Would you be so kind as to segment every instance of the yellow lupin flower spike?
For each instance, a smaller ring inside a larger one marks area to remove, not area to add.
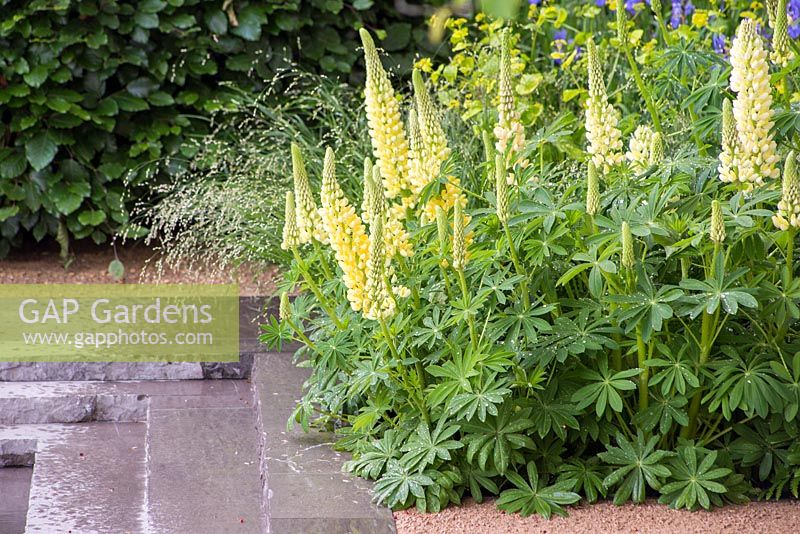
[[[366,318],[374,320],[381,320],[391,317],[395,310],[395,303],[387,285],[387,261],[384,241],[383,230],[385,215],[385,201],[380,187],[373,187],[374,193],[373,198],[370,203],[371,211],[370,215],[369,256],[366,266],[366,286],[363,313]]]
[[[726,233],[723,214],[720,202],[716,199],[712,201],[711,220],[709,235],[711,241],[718,245],[722,244],[726,237]]]
[[[420,138],[419,157],[421,157],[421,176],[415,176],[412,185],[412,193],[417,196],[425,186],[438,177],[442,165],[450,153],[440,119],[419,70],[415,69],[412,74],[415,106],[413,115],[416,121]]]
[[[790,47],[790,41],[788,33],[788,19],[786,7],[786,0],[779,0],[774,15],[774,25],[771,25],[773,29],[772,46],[773,50],[770,56],[773,63],[782,67],[786,67],[790,61],[794,58],[794,54]]]
[[[349,202],[338,184],[335,174],[335,156],[331,149],[327,148],[324,160],[320,215],[330,238],[330,244],[334,251],[337,262],[343,273],[343,280],[348,290],[347,296],[353,310],[357,311],[361,310],[365,299],[366,263],[369,256],[369,242],[363,222]]]
[[[328,243],[328,238],[324,230],[319,212],[313,198],[307,173],[300,148],[297,144],[292,143],[291,147],[293,174],[294,190],[296,205],[297,226],[299,231],[299,240],[301,244],[309,243],[312,238],[324,244]]]
[[[524,129],[520,121],[519,115],[516,110],[512,72],[510,41],[510,30],[505,30],[501,37],[501,49],[498,90],[499,101],[498,110],[498,122],[494,130],[494,134],[497,140],[495,147],[498,152],[506,156],[505,162],[507,166],[513,165],[516,161],[515,155],[519,153],[524,149],[525,141]]]
[[[737,95],[733,105],[733,115],[735,119],[738,143],[737,161],[738,165],[738,181],[760,186],[765,178],[776,178],[780,175],[777,167],[778,157],[772,131],[773,123],[772,100],[767,53],[763,45],[762,38],[758,35],[754,21],[750,19],[742,19],[731,48],[730,57],[732,68],[730,79],[730,87]]]
[[[800,228],[800,182],[798,179],[796,165],[796,153],[793,151],[788,154],[784,167],[782,187],[782,197],[778,204],[778,209],[776,214],[772,218],[773,224],[778,228],[785,231],[791,228]]]
[[[718,171],[720,176],[721,181],[731,183],[738,182],[738,159],[737,155],[739,152],[738,143],[738,139],[731,101],[727,98],[723,100],[722,113],[722,125],[721,130],[722,148],[719,157]]]
[[[408,175],[408,147],[398,101],[388,77],[381,63],[373,40],[368,31],[362,27],[359,31],[364,49],[366,68],[365,102],[371,140],[374,154],[380,167],[387,198],[393,198],[409,188]]]
[[[654,166],[662,162],[665,156],[666,149],[663,135],[659,132],[654,132],[651,142],[650,149],[649,165]]]
[[[629,148],[624,157],[629,161],[631,169],[636,173],[640,173],[647,169],[650,164],[651,149],[654,132],[648,125],[640,125],[635,130],[629,142]]]
[[[586,135],[589,143],[587,149],[597,168],[605,173],[623,160],[621,134],[618,126],[619,114],[608,101],[605,84],[602,75],[602,71],[599,61],[596,46],[593,40],[589,39],[587,43],[589,90],[589,96],[586,103]]]
[[[363,194],[361,210],[362,210],[361,217],[364,222],[369,224],[371,220],[370,218],[375,209],[374,204],[378,192],[379,184],[376,183],[374,177],[373,165],[370,159],[367,157],[364,162],[363,181]]]
[[[283,230],[281,248],[284,250],[289,250],[300,245],[298,226],[297,228],[294,194],[292,191],[287,191],[286,195],[285,212],[285,220]]]

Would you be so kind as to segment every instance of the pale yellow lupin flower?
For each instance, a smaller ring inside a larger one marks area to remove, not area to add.
[[[283,229],[281,247],[284,250],[289,250],[299,245],[299,233],[296,221],[296,212],[294,194],[292,191],[287,191],[286,195],[285,212],[285,219]]]
[[[460,203],[456,203],[454,207],[453,224],[453,256],[452,265],[455,270],[463,270],[466,264],[466,252],[465,229],[466,224],[464,218],[463,209]]]
[[[326,151],[323,172],[320,215],[330,238],[330,244],[334,251],[337,262],[343,273],[343,280],[348,290],[347,296],[353,310],[357,311],[361,310],[365,299],[366,263],[369,257],[369,240],[363,223],[340,188],[335,175],[335,155],[329,147]]]
[[[720,246],[724,241],[726,237],[726,233],[724,221],[724,217],[722,212],[721,203],[716,199],[712,201],[711,220],[709,235],[711,241]]]
[[[629,142],[629,148],[625,155],[630,164],[631,169],[636,173],[640,173],[647,169],[650,164],[650,154],[654,132],[648,125],[640,125],[635,130]]]
[[[328,241],[328,237],[325,233],[319,213],[311,191],[308,175],[299,146],[292,142],[291,148],[293,172],[294,192],[295,196],[297,225],[299,232],[299,240],[301,244],[309,243],[313,238],[325,245]]]
[[[359,31],[364,49],[367,74],[365,88],[366,110],[374,155],[381,170],[381,174],[387,198],[394,198],[409,188],[408,175],[408,147],[398,101],[388,77],[381,63],[372,38],[367,30],[363,28]]]
[[[373,186],[373,197],[370,202],[370,211],[369,257],[366,264],[366,286],[362,312],[366,318],[374,320],[383,320],[392,316],[396,308],[394,300],[387,285],[388,274],[387,269],[388,260],[386,256],[383,229],[385,217],[385,201],[381,187]]]
[[[780,175],[777,167],[778,157],[772,131],[772,100],[767,53],[763,45],[762,38],[758,35],[754,21],[750,19],[743,19],[739,27],[731,48],[730,57],[732,68],[730,79],[730,88],[738,94],[733,104],[733,113],[736,123],[738,143],[738,181],[761,185],[765,178],[776,178]]]
[[[773,224],[778,228],[785,231],[790,228],[800,228],[800,182],[798,179],[796,168],[796,155],[793,150],[788,156],[784,167],[782,187],[782,196],[777,207],[777,212],[772,218]]]
[[[587,43],[589,90],[589,94],[586,104],[586,135],[588,142],[587,150],[598,169],[606,173],[614,166],[620,163],[623,159],[621,133],[618,127],[619,114],[608,101],[605,84],[594,41],[590,38]]]
[[[442,165],[450,153],[445,135],[441,125],[441,120],[437,112],[423,80],[420,71],[415,69],[412,74],[415,105],[409,118],[413,117],[416,121],[419,137],[419,143],[415,155],[419,160],[418,175],[412,175],[412,194],[418,195],[426,185],[438,177]]]
[[[599,212],[600,202],[599,179],[595,164],[591,160],[588,162],[587,173],[587,184],[586,207],[586,211],[590,216],[594,216]]]

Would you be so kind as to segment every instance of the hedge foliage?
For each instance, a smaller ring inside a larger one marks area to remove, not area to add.
[[[39,240],[48,235],[58,236],[63,248],[67,238],[91,238],[99,243],[128,222],[127,184],[134,186],[153,170],[153,162],[173,172],[186,164],[195,149],[184,139],[205,132],[209,117],[233,97],[222,81],[255,90],[289,64],[333,74],[349,75],[357,58],[354,28],[376,21],[389,30],[383,45],[389,51],[403,51],[414,39],[410,26],[370,0],[309,0],[305,1],[173,0],[114,1],[100,0],[36,0],[23,2],[0,0],[0,217],[0,258],[28,234]]]

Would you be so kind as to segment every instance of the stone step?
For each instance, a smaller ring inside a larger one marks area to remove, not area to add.
[[[290,353],[267,353],[256,356],[253,379],[262,444],[261,467],[264,479],[264,501],[266,505],[267,532],[278,534],[344,534],[354,532],[364,534],[395,533],[395,527],[391,511],[372,502],[371,483],[342,473],[342,465],[349,457],[331,450],[334,437],[330,434],[313,431],[307,434],[300,429],[287,431],[286,423],[302,393],[302,385],[310,371],[292,365]]]
[[[123,392],[115,383],[91,382],[0,382],[0,425],[27,424],[70,423],[93,421],[116,422],[141,422],[146,420],[149,400],[147,396],[133,392]]]
[[[32,471],[32,467],[0,468],[0,533],[8,534],[24,533]]]
[[[26,522],[26,533],[89,532],[139,533],[146,531],[146,423],[84,423],[77,424],[21,425],[0,427],[0,443],[10,441],[35,443],[35,455]]]
[[[176,363],[162,362],[7,362],[1,362],[0,367],[0,381],[105,381],[128,380],[173,380],[200,379],[204,378],[201,364],[192,362],[182,362]]]

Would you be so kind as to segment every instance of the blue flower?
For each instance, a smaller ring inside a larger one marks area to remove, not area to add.
[[[574,42],[574,39],[568,39],[568,35],[566,29],[559,29],[554,32],[553,37],[553,44],[555,52],[560,53],[564,52],[565,46]],[[559,66],[563,63],[563,59],[559,57],[553,59],[555,65]]]
[[[683,19],[683,6],[681,0],[672,0],[671,6],[671,10],[670,23],[673,29],[677,29],[680,25]]]
[[[800,0],[788,0],[787,5],[787,12],[790,24],[788,30],[790,37],[794,39],[798,38],[800,35]]]
[[[595,0],[595,5],[598,7],[604,7],[606,4],[606,0]]]
[[[724,34],[713,34],[712,39],[712,45],[713,49],[717,54],[722,55],[727,55],[726,44],[726,38]]]
[[[537,6],[541,4],[541,0],[528,0],[529,4]]]

